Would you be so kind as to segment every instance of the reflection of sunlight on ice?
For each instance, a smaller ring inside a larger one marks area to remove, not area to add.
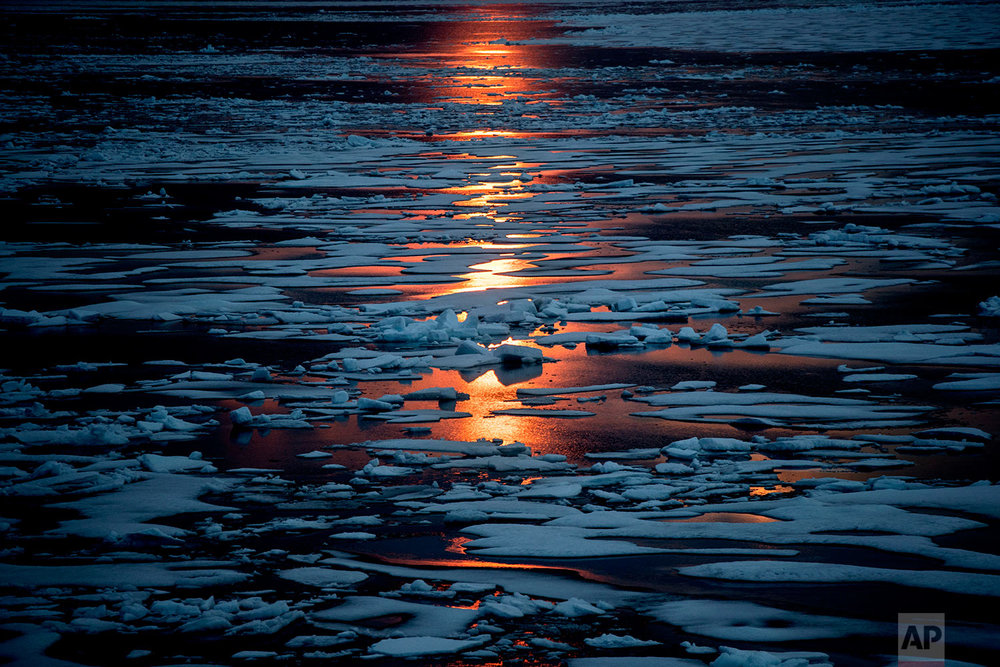
[[[535,192],[525,191],[523,181],[516,177],[506,181],[480,181],[475,184],[442,190],[447,193],[467,195],[477,195],[467,199],[460,199],[452,202],[454,206],[466,208],[478,208],[482,210],[476,214],[486,217],[492,223],[499,223],[512,219],[500,215],[498,209],[507,206],[507,201],[516,200],[525,200],[536,196]]]
[[[531,284],[534,278],[510,276],[505,274],[535,267],[533,263],[527,260],[510,258],[512,259],[499,259],[470,266],[474,271],[458,276],[465,280],[460,287],[450,290],[446,293],[457,293],[523,286]]]
[[[472,245],[480,248],[484,250],[506,250],[522,248],[530,248],[531,244],[504,244],[484,242],[471,242],[467,245]]]
[[[571,568],[530,564],[510,563],[468,559],[435,559],[381,558],[385,562],[400,565],[413,566],[465,568],[505,569],[532,570],[550,570],[565,571]]]
[[[471,540],[473,538],[463,537],[460,536],[449,539],[445,547],[445,551],[454,553],[465,554],[466,552],[463,545]]]
[[[527,199],[535,196],[536,193],[499,190],[495,190],[467,200],[460,200],[453,202],[455,206],[493,208],[491,207],[505,206],[504,200],[510,200]],[[494,217],[488,213],[489,217]]]
[[[453,609],[461,609],[472,610],[479,609],[482,601],[480,600],[476,600],[467,605],[453,604],[455,603],[443,605]],[[498,665],[502,665],[502,663],[484,663],[485,665],[494,664]]]
[[[749,495],[752,497],[766,496],[772,494],[791,493],[795,490],[791,486],[777,485],[771,488],[760,486],[749,486]]]
[[[488,129],[486,130],[471,130],[454,132],[447,135],[448,138],[463,139],[471,139],[487,137],[516,137],[521,136],[525,133],[508,130],[504,130]],[[497,101],[493,101],[489,104],[500,104],[503,102]]]
[[[502,400],[507,397],[496,396],[496,394],[506,394],[509,390],[501,383],[500,383],[493,370],[489,371],[466,381],[467,385],[464,390],[472,396],[472,400],[481,403],[476,407],[483,407],[481,404],[485,399],[493,401]]]
[[[443,103],[478,106],[484,112],[472,120],[471,127],[451,129],[434,135],[447,140],[466,140],[490,137],[527,137],[535,134],[511,128],[510,114],[503,113],[494,117],[491,109],[513,110],[518,115],[530,116],[533,105],[559,105],[561,101],[550,80],[534,75],[533,71],[558,65],[558,58],[548,49],[524,42],[539,36],[540,22],[530,20],[530,15],[520,13],[510,5],[494,8],[477,6],[467,22],[441,23],[432,38],[434,58],[419,58],[414,61],[417,66],[447,64],[452,70],[430,75],[427,102],[432,105]]]

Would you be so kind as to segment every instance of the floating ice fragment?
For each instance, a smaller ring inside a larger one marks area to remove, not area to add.
[[[953,380],[937,383],[933,385],[933,389],[945,391],[994,391],[1000,389],[1000,374],[981,374],[980,377],[958,380]]]
[[[429,387],[407,393],[402,396],[405,400],[415,400],[419,401],[436,400],[442,402],[464,400],[468,400],[468,395],[458,392],[452,387]]]
[[[147,471],[159,473],[170,473],[194,471],[203,472],[215,472],[216,468],[209,463],[193,456],[188,457],[178,456],[165,456],[154,454],[143,454],[137,459]]]
[[[770,332],[765,331],[751,336],[739,342],[734,344],[737,347],[754,350],[770,350],[771,345],[768,341],[767,338]]]
[[[357,408],[364,411],[390,411],[394,409],[393,404],[379,400],[360,397],[357,401]]]
[[[768,311],[758,305],[748,310],[743,312],[742,314],[750,316],[774,316],[779,315],[779,313]]]
[[[370,647],[371,653],[401,658],[448,654],[457,653],[481,646],[488,641],[488,637],[460,640],[434,636],[413,636],[407,637],[384,639],[377,642]]]
[[[671,388],[671,390],[678,391],[688,391],[712,389],[716,386],[716,381],[704,381],[690,380],[676,383]]]
[[[941,427],[923,430],[916,433],[914,435],[925,437],[950,436],[958,436],[964,438],[971,438],[977,440],[989,441],[992,437],[989,433],[980,429],[969,427],[954,426],[950,427]]]
[[[421,635],[433,632],[438,636],[454,637],[464,635],[468,627],[480,615],[477,610],[461,609],[373,596],[354,596],[348,598],[340,605],[311,613],[310,620],[325,622],[352,622],[384,617],[396,617],[402,620],[398,624],[379,634],[392,634]]]
[[[585,337],[585,342],[587,346],[599,349],[612,349],[620,347],[641,347],[642,344],[637,337],[629,334],[603,333],[588,333]]]
[[[265,400],[266,396],[263,391],[255,390],[242,395],[238,397],[239,400],[246,401],[260,401]]]
[[[629,635],[615,635],[610,633],[606,633],[597,637],[584,639],[585,643],[592,647],[606,649],[631,648],[641,646],[651,646],[661,643],[653,640],[641,640]]]
[[[571,618],[593,615],[602,614],[606,611],[584,600],[577,598],[573,598],[556,604],[550,612]]]
[[[366,574],[360,572],[319,567],[304,567],[276,572],[278,577],[303,584],[320,587],[345,586],[356,584],[368,578]]]
[[[115,394],[123,392],[125,389],[125,384],[109,383],[89,387],[83,390],[83,393],[94,393]]]
[[[496,348],[491,352],[499,359],[501,363],[513,365],[529,364],[540,363],[543,359],[542,352],[538,348],[516,345],[504,344]]]
[[[737,649],[729,647],[719,647],[720,655],[711,663],[711,667],[806,667],[814,664],[818,667],[827,667],[832,664],[826,654],[815,652],[771,652]]]
[[[1000,596],[1000,576],[996,575],[967,572],[932,570],[909,570],[814,562],[757,560],[713,563],[679,568],[678,573],[688,576],[740,581],[775,582],[819,582],[826,583],[867,581],[889,583],[905,586],[938,590],[958,594],[992,596]]]
[[[986,317],[1000,317],[1000,296],[993,296],[985,301],[979,303],[979,315]]]
[[[655,468],[656,472],[662,474],[667,474],[671,475],[678,474],[686,474],[695,473],[695,468],[694,467],[678,463],[670,462],[656,464]]]
[[[914,379],[918,379],[918,375],[907,374],[871,373],[862,373],[860,374],[851,374],[845,376],[841,379],[845,382],[855,383],[860,382],[895,382]]]
[[[888,629],[868,621],[806,614],[768,607],[749,602],[730,600],[703,600],[691,599],[667,602],[652,608],[648,613],[659,620],[681,627],[687,632],[722,640],[760,642],[783,641],[842,637],[854,634],[878,634]]]

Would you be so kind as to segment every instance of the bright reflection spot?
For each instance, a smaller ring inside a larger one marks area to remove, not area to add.
[[[553,441],[552,430],[562,426],[554,420],[525,418],[490,414],[495,410],[521,406],[515,399],[514,385],[535,380],[542,372],[542,364],[536,364],[509,368],[500,366],[473,377],[463,375],[466,384],[459,389],[473,397],[469,403],[460,404],[460,408],[481,416],[476,419],[463,419],[449,420],[447,437],[451,439],[473,441],[484,436],[501,439],[508,443],[518,441],[529,445],[536,449],[547,451],[545,444]]]
[[[511,337],[509,337],[504,340],[497,343],[492,343],[488,345],[488,349],[494,349],[499,347],[503,345],[515,345],[519,343],[524,343],[527,341],[516,341]]]
[[[484,209],[476,215],[487,218],[491,223],[503,221],[497,214],[497,207],[507,206],[506,201],[528,199],[534,197],[537,193],[524,190],[524,181],[516,177],[506,181],[480,181],[472,184],[455,187],[440,189],[444,193],[464,195],[479,195],[466,199],[456,200],[452,202],[455,206],[468,208],[472,207]],[[487,176],[487,174],[476,174],[480,176]]]
[[[481,600],[475,600],[472,604],[468,605],[462,605],[452,604],[444,605],[450,608],[458,609],[474,610],[480,608]]]
[[[497,191],[467,200],[462,200],[453,202],[456,206],[489,208],[497,206],[505,206],[503,200],[510,200],[527,199],[535,196],[535,193],[525,192]],[[491,219],[494,215],[487,214]]]
[[[505,186],[518,191],[523,182],[515,179],[507,182],[481,182],[477,184],[445,189],[442,192],[461,194],[469,194],[482,193],[486,194],[493,193],[507,193]]]
[[[477,377],[467,380],[466,385],[467,385],[466,392],[470,394],[478,397],[480,401],[501,401],[511,397],[506,394],[511,393],[499,380],[496,376],[495,370],[491,369]]]
[[[458,276],[466,280],[460,286],[444,293],[459,293],[530,285],[534,279],[530,277],[521,277],[506,275],[524,269],[535,267],[530,261],[519,259],[498,259],[480,264],[469,266],[475,271]]]
[[[526,248],[530,248],[533,244],[518,243],[505,244],[482,241],[467,240],[466,242],[446,244],[434,243],[414,243],[402,244],[398,246],[415,250],[429,251],[438,250],[447,252],[451,249],[457,247],[473,247],[485,250],[506,250]],[[427,255],[418,255],[422,257]]]
[[[523,138],[541,138],[555,136],[562,136],[564,132],[558,131],[551,132],[539,131],[524,131],[508,130],[496,128],[490,128],[488,129],[466,130],[452,132],[438,133],[433,135],[436,139],[452,141],[473,140],[481,138],[490,137]]]
[[[551,21],[532,20],[530,8],[521,9],[518,5],[505,4],[495,7],[477,5],[468,9],[468,19],[436,23],[427,43],[431,50],[413,54],[407,59],[415,67],[429,68],[426,103],[429,109],[436,109],[441,103],[474,105],[478,116],[471,119],[474,126],[434,136],[455,140],[465,140],[489,137],[527,137],[533,134],[510,129],[511,116],[530,116],[533,105],[561,105],[561,91],[554,90],[553,81],[534,73],[539,70],[561,66],[559,53],[544,45],[525,43],[535,38],[545,36],[545,30],[552,25]],[[504,113],[494,116],[491,110],[503,108]],[[448,69],[440,71],[441,64],[446,64]]]
[[[508,130],[504,130],[488,129],[486,130],[476,130],[460,131],[448,134],[447,137],[458,139],[471,139],[487,137],[520,137],[525,133]],[[492,104],[501,104],[497,101]]]
[[[442,567],[488,569],[548,570],[564,572],[573,568],[531,564],[510,563],[489,561],[482,561],[470,559],[445,559],[393,558],[383,557],[373,554],[384,562],[398,565],[428,567]]]
[[[791,493],[795,490],[793,487],[782,485],[777,485],[771,488],[760,486],[753,486],[749,487],[750,497],[757,497],[775,494]]]
[[[473,242],[469,244],[480,248],[484,250],[506,250],[531,247],[531,244],[509,244],[487,243],[481,243]]]
[[[473,538],[463,537],[454,537],[449,540],[445,548],[445,551],[453,553],[465,554],[466,552],[463,545],[471,540]]]

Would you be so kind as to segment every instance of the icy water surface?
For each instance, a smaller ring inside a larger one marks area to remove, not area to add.
[[[536,3],[7,3],[0,15],[0,205],[4,222],[0,262],[0,536],[0,656],[16,665],[328,664],[453,664],[769,666],[897,664],[897,614],[945,613],[948,662],[990,665],[1000,656],[997,413],[1000,382],[998,11],[992,3],[569,3]]]

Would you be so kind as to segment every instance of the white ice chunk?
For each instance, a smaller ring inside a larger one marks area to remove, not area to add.
[[[370,649],[372,653],[401,658],[408,658],[432,655],[451,654],[478,647],[489,641],[489,637],[480,637],[462,640],[433,636],[411,636],[409,637],[384,639],[372,645]]]
[[[304,567],[276,572],[278,576],[284,579],[307,585],[321,587],[337,587],[353,585],[365,580],[369,577],[361,572],[318,567]]]

